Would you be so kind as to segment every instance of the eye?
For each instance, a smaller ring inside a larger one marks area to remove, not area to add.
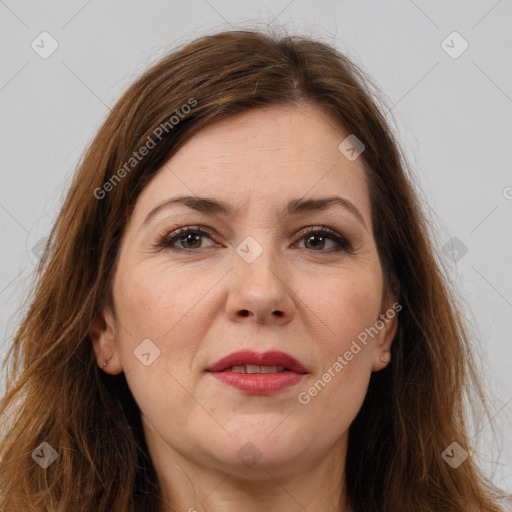
[[[305,248],[314,252],[336,252],[342,250],[348,252],[351,250],[351,245],[345,238],[329,228],[323,227],[321,228],[311,229],[301,234],[301,240],[303,240]],[[329,244],[329,240],[332,246],[326,248],[334,250],[324,250]]]
[[[209,232],[199,227],[185,227],[176,230],[163,238],[157,245],[158,248],[167,248],[173,250],[181,250],[189,252],[192,252],[198,249],[206,248],[202,244],[205,237],[208,237],[212,243],[206,247],[214,245]]]
[[[166,230],[159,238],[160,241],[154,244],[156,249],[166,249],[191,253],[209,247],[217,245],[212,240],[210,231],[205,228],[198,226],[188,226],[176,230],[168,234]],[[351,245],[345,238],[332,229],[325,227],[303,230],[300,236],[300,242],[304,241],[304,248],[311,252],[328,253],[343,251],[347,252],[351,252]],[[203,243],[207,238],[211,243],[205,246]]]

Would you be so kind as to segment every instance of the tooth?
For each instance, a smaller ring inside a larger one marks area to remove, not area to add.
[[[284,367],[272,365],[235,365],[223,371],[232,372],[246,374],[256,374],[261,373],[268,374],[281,372],[286,370]]]

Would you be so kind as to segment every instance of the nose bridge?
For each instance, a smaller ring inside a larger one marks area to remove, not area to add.
[[[276,249],[271,247],[269,243],[260,244],[254,237],[250,236],[245,239],[236,247],[234,257],[234,268],[237,280],[245,282],[254,278],[256,282],[268,279],[268,273],[272,274],[273,266],[275,267],[275,257],[272,253]]]
[[[235,262],[235,267],[240,270],[243,274],[256,274],[261,278],[269,276],[277,278],[276,274],[284,274],[284,268],[279,268],[282,266],[281,257],[281,248],[277,246],[276,237],[274,233],[268,228],[252,229],[250,236],[246,236],[235,248],[236,255]]]
[[[290,287],[286,277],[290,273],[286,272],[286,263],[282,257],[281,250],[277,246],[275,238],[269,230],[253,230],[251,234],[242,240],[235,249],[234,260],[233,284],[228,302],[229,313],[236,316],[245,316],[249,313],[261,321],[271,315],[289,318],[293,308],[293,302],[290,296]]]

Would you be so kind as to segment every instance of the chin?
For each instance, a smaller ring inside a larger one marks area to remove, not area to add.
[[[225,462],[235,467],[230,470],[249,475],[254,475],[261,472],[268,478],[268,473],[293,464],[304,454],[304,442],[293,435],[289,425],[286,430],[276,433],[276,427],[279,423],[274,422],[270,428],[248,428],[241,434],[227,440],[228,445],[223,452],[229,454],[229,458]]]

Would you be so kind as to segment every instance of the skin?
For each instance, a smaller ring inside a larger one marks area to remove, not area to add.
[[[163,167],[140,194],[122,240],[113,283],[114,311],[104,308],[92,327],[91,335],[99,367],[111,374],[125,373],[130,389],[140,408],[150,455],[158,475],[164,510],[231,511],[350,511],[343,484],[348,430],[364,400],[371,373],[383,369],[388,364],[380,359],[389,349],[397,327],[397,316],[390,320],[306,405],[299,402],[298,393],[306,391],[348,350],[357,336],[393,307],[394,298],[387,294],[371,225],[370,200],[361,157],[350,162],[337,148],[348,134],[315,107],[305,104],[295,107],[260,108],[211,125],[194,136]],[[248,395],[216,380],[204,370],[223,356],[244,348],[260,351],[281,350],[303,362],[308,372],[301,383],[271,396]],[[208,214],[177,204],[161,210],[143,225],[144,219],[155,206],[178,193],[212,198],[231,203],[236,215]],[[319,198],[335,194],[349,200],[360,212],[364,223],[340,205],[287,217],[282,212],[289,200]],[[180,227],[200,225],[211,228],[212,235],[188,243],[175,241],[176,250],[154,248],[160,239]],[[353,250],[332,252],[338,247],[334,240],[315,238],[311,244],[301,229],[327,226],[348,239]],[[264,251],[250,264],[236,253],[236,248],[248,235],[255,239]],[[147,367],[133,353],[143,339],[151,339],[161,354]],[[262,457],[251,468],[241,463],[236,453],[248,442],[255,446]],[[184,246],[196,252],[183,253]]]

